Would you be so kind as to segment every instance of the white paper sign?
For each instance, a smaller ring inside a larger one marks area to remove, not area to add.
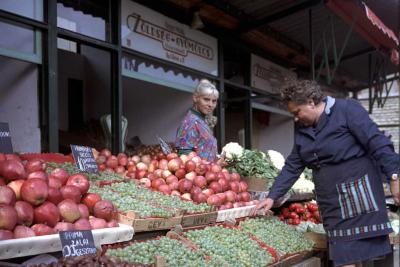
[[[217,39],[189,27],[152,10],[129,0],[123,0],[122,5],[121,24],[122,46],[165,60],[217,76],[218,74],[218,50]]]
[[[284,83],[285,79],[290,78],[296,78],[296,73],[269,61],[253,54],[251,56],[251,83],[253,87],[264,90],[269,93],[278,94],[280,93],[280,89]]]

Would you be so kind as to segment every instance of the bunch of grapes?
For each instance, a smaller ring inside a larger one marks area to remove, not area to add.
[[[206,260],[203,253],[200,251],[195,251],[185,246],[179,241],[165,237],[161,237],[161,238],[144,242],[139,242],[123,248],[115,249],[108,249],[105,255],[111,258],[117,258],[125,262],[145,264],[146,265],[155,264],[155,260],[156,256],[162,256],[166,261],[168,266],[202,267],[211,266],[209,267],[220,266],[217,261],[210,260]]]
[[[201,230],[189,231],[185,233],[185,237],[186,237],[193,242],[205,253],[221,263],[221,267],[225,265],[238,267],[249,266],[265,266],[274,261],[273,258],[269,252],[261,247],[257,242],[253,240],[245,233],[235,229],[230,229],[219,226],[215,226],[213,227],[207,227]]]
[[[274,217],[269,218],[261,218],[249,219],[240,222],[239,227],[245,232],[256,237],[260,241],[273,248],[281,255],[291,254],[309,250],[313,249],[313,242],[308,239],[302,234],[297,231],[292,227],[280,221]]]

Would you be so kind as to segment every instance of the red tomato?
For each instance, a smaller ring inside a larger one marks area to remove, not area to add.
[[[318,211],[318,206],[316,204],[312,203],[308,203],[307,207],[310,212]]]
[[[300,224],[300,219],[298,218],[294,219],[293,220],[293,225],[297,225]]]
[[[288,225],[289,224],[293,224],[293,220],[295,219],[291,219],[291,218],[287,220]]]
[[[289,217],[293,219],[298,219],[299,217],[299,215],[298,214],[294,212],[290,212]]]
[[[289,216],[289,208],[283,208],[281,212],[282,215],[286,218],[290,217]]]

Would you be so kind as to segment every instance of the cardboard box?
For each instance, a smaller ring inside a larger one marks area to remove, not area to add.
[[[267,179],[259,179],[251,177],[243,177],[242,180],[246,181],[248,185],[248,191],[267,191],[268,189],[269,183]]]
[[[122,214],[118,214],[118,222],[127,225],[132,226],[135,232],[141,232],[161,230],[170,229],[174,228],[177,225],[181,224],[182,220],[182,216],[179,216],[167,218],[136,218],[134,211],[129,211],[126,215]]]
[[[321,265],[321,259],[316,257],[312,257],[294,265],[291,266],[294,267],[320,267]]]
[[[304,235],[309,239],[313,241],[314,243],[314,248],[317,249],[327,249],[327,238],[326,234],[317,233],[313,232],[306,232]]]
[[[191,227],[204,225],[215,224],[217,220],[218,213],[217,211],[213,211],[213,212],[204,213],[196,214],[188,214],[183,216],[182,219],[181,225],[186,228],[187,227]]]

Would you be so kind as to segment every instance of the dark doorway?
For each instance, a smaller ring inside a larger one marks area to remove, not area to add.
[[[80,129],[83,125],[83,81],[75,79],[68,79],[68,119],[69,131],[74,131]]]

